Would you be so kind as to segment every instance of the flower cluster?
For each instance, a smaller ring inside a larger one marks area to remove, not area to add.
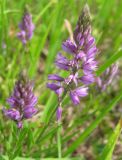
[[[21,30],[17,35],[20,40],[21,40],[24,45],[28,42],[26,41],[28,41],[32,38],[34,29],[35,27],[33,23],[32,22],[32,16],[27,12],[26,12],[23,17],[22,20],[22,21],[19,25],[20,30]]]
[[[14,90],[12,95],[7,100],[10,106],[10,109],[5,109],[4,107],[3,111],[4,115],[13,120],[17,123],[18,128],[22,128],[23,125],[22,122],[23,119],[28,119],[30,118],[37,113],[37,108],[36,110],[35,106],[37,102],[37,98],[33,93],[33,89],[34,85],[33,82],[22,76],[21,76],[19,80],[16,82]]]
[[[97,53],[97,49],[95,44],[95,40],[93,36],[91,34],[91,29],[89,21],[89,17],[88,8],[85,6],[81,15],[78,21],[76,28],[74,32],[74,40],[69,39],[62,43],[62,49],[70,55],[69,59],[60,53],[58,53],[55,63],[56,65],[59,69],[67,71],[68,77],[64,78],[56,74],[52,74],[48,76],[48,79],[53,81],[55,81],[51,83],[47,83],[47,87],[54,91],[58,96],[60,100],[62,98],[60,98],[64,92],[69,94],[73,103],[76,105],[80,103],[80,97],[85,97],[88,93],[88,85],[94,82],[95,80],[94,71],[95,71],[97,67],[97,63],[95,59]]]
[[[106,90],[106,88],[110,85],[113,80],[117,75],[118,71],[118,64],[113,64],[111,67],[107,68],[107,69],[101,76],[96,78],[97,87],[102,91]]]

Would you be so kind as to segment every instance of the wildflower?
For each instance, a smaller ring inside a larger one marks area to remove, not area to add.
[[[20,40],[21,40],[24,45],[32,38],[34,29],[35,27],[32,21],[32,17],[31,14],[30,14],[27,12],[26,12],[23,17],[22,20],[22,21],[19,25],[20,31],[17,35]]]
[[[28,119],[33,117],[37,112],[37,108],[36,110],[35,106],[37,103],[37,98],[33,93],[33,86],[34,88],[33,82],[29,80],[23,76],[21,76],[19,80],[16,82],[13,93],[7,100],[7,101],[10,106],[9,110],[4,108],[3,111],[4,115],[13,120],[17,123],[18,128],[22,128],[23,125],[22,122],[24,119]]]
[[[80,98],[84,97],[88,95],[88,85],[94,82],[95,80],[94,72],[97,68],[97,62],[95,58],[96,58],[97,50],[94,37],[91,34],[91,28],[90,24],[88,8],[85,6],[81,15],[79,19],[75,30],[73,36],[73,40],[69,39],[62,43],[62,47],[63,51],[68,53],[70,57],[70,58],[65,57],[62,53],[58,53],[58,54],[55,61],[56,66],[61,70],[65,70],[68,74],[68,77],[62,77],[56,74],[47,76],[49,77],[47,78],[52,81],[51,83],[47,83],[47,87],[54,91],[57,95],[58,96],[59,106],[60,106],[64,96],[68,94],[70,97],[74,105],[78,105],[80,102]],[[58,106],[57,113],[59,113],[59,108]]]
[[[88,87],[78,87],[80,88],[76,88],[76,89],[71,91],[70,94],[71,99],[74,104],[76,105],[80,103],[80,101],[79,97],[83,97],[87,96],[88,92],[87,93]]]
[[[116,76],[118,72],[118,64],[113,64],[111,67],[107,68],[105,72],[99,77],[96,78],[97,87],[101,90],[103,91],[106,90],[106,89],[111,83]]]

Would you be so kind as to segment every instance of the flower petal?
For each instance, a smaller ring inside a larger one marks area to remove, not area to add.
[[[47,83],[47,88],[49,88],[54,91],[58,90],[61,86],[59,84],[55,83]]]
[[[77,47],[75,43],[74,43],[70,40],[65,40],[67,41],[63,42],[62,47],[64,51],[72,54],[75,54],[77,50]]]
[[[58,67],[61,69],[65,70],[69,70],[70,65],[70,61],[67,61],[69,60],[65,57],[64,57],[60,52],[57,56],[55,63],[57,66]]]
[[[58,107],[56,113],[57,121],[60,121],[62,116],[62,108],[60,107]]]
[[[79,98],[75,93],[76,92],[71,91],[70,94],[71,99],[74,105],[78,105],[80,103],[80,99]]]
[[[48,80],[51,80],[62,81],[65,79],[55,74],[51,74],[49,75],[48,76]]]
[[[88,87],[80,87],[74,90],[74,91],[76,95],[80,97],[84,97],[88,95]]]
[[[92,83],[96,80],[95,79],[93,74],[87,74],[89,75],[85,75],[78,79],[80,80],[85,84],[87,85]]]
[[[9,110],[3,109],[3,111],[4,115],[13,120],[17,120],[21,119],[20,112],[18,110],[12,109],[7,109]]]
[[[30,118],[37,113],[37,109],[33,107],[27,107],[29,108],[25,108],[24,111],[23,117],[26,118]]]

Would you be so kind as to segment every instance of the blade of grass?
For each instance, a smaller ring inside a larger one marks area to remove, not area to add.
[[[39,58],[39,57],[44,46],[48,35],[51,27],[52,25],[52,21],[51,21],[47,29],[47,30],[43,36],[43,38],[40,36],[39,40],[38,38],[38,43],[36,47],[35,51],[31,52],[31,57],[30,55],[31,59],[30,62],[31,60],[31,64],[29,70],[29,74],[31,77],[34,76],[34,75],[36,71]]]
[[[99,21],[99,25],[102,29],[104,26],[105,24],[106,26],[106,21],[109,19],[111,12],[112,9],[115,4],[115,1],[114,0],[108,1],[110,0],[103,0],[105,1],[101,1],[102,6],[100,10],[96,19],[97,20],[96,23],[98,24]]]
[[[18,136],[18,140],[16,142],[15,150],[12,152],[9,158],[11,160],[13,160],[18,154],[19,156],[20,150],[21,152],[23,142],[26,134],[27,134],[27,130],[25,127],[24,129],[18,132],[18,131],[17,129],[18,134],[15,136]],[[13,145],[12,148],[13,150]]]
[[[42,120],[46,125],[49,121],[50,117],[50,115],[52,112],[57,106],[54,104],[56,104],[56,100],[57,98],[55,94],[53,93],[52,92],[45,107],[45,108],[42,118]]]
[[[107,144],[103,150],[102,154],[98,157],[98,160],[104,160],[102,159],[107,160],[113,159],[112,158],[112,154],[115,147],[117,141],[122,129],[122,118],[121,118],[115,129],[111,135],[109,139]]]
[[[51,0],[43,9],[36,17],[34,21],[36,24],[38,21],[41,17],[53,4],[57,3],[57,0]]]

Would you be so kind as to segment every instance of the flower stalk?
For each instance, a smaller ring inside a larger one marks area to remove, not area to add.
[[[58,121],[58,125],[57,136],[58,150],[58,158],[62,158],[62,156],[61,149],[62,151],[61,146],[61,132],[62,128],[61,123],[62,122]]]
[[[90,22],[89,9],[87,5],[83,8],[83,10],[80,16],[74,32],[73,35],[73,39],[68,38],[67,40],[62,43],[62,48],[65,53],[69,54],[68,58],[64,56],[61,52],[58,53],[55,61],[55,65],[61,70],[62,70],[66,71],[68,76],[67,77],[63,77],[57,74],[52,74],[48,75],[48,80],[52,81],[48,83],[47,82],[47,87],[56,93],[58,100],[58,105],[56,113],[58,125],[57,137],[59,158],[61,158],[61,132],[62,102],[64,97],[68,95],[69,95],[73,104],[76,105],[80,104],[80,99],[88,95],[88,91],[89,87],[90,84],[95,82],[95,76],[94,72],[96,71],[97,67],[97,63],[96,59],[97,51],[98,51],[95,43],[95,40],[91,33],[91,27]]]

